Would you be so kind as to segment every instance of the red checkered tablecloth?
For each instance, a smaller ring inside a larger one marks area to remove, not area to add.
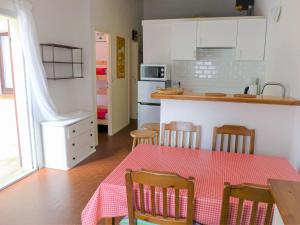
[[[126,158],[100,185],[82,212],[82,225],[96,225],[99,220],[103,218],[117,217],[127,215],[127,204],[125,182],[125,171],[128,167],[134,170],[147,169],[164,172],[175,172],[184,177],[194,176],[195,180],[195,220],[203,224],[212,225],[219,224],[224,181],[233,184],[238,184],[247,182],[266,185],[269,178],[300,181],[300,175],[296,172],[285,158],[277,157],[272,157],[243,154],[214,152],[201,150],[195,150],[149,145],[138,145]],[[181,197],[180,203],[183,215],[186,204],[186,199],[184,193]],[[246,204],[243,215],[245,220],[249,220],[249,211]],[[172,215],[173,202],[172,193],[169,193],[170,204],[169,208]],[[232,212],[236,206],[234,200],[231,205]],[[233,212],[230,219],[234,219],[235,215]],[[262,205],[261,215],[265,206]],[[157,199],[159,202],[160,196],[159,192]],[[264,218],[260,216],[258,222]]]

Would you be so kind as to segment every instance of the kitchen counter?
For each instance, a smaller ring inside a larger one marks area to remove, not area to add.
[[[215,126],[221,126],[225,124],[245,126],[250,129],[255,129],[256,133],[255,144],[255,154],[261,155],[280,156],[289,158],[293,140],[291,133],[294,128],[296,111],[299,110],[300,100],[292,98],[268,97],[244,98],[234,97],[230,95],[223,97],[211,97],[196,93],[188,92],[181,95],[169,95],[153,93],[150,97],[161,100],[160,123],[168,123],[172,121],[182,121],[191,122],[202,127],[201,134],[201,148],[206,149],[211,149],[213,131]]]
[[[225,102],[242,103],[262,104],[281,105],[300,106],[300,100],[290,97],[258,96],[255,98],[239,97],[235,97],[232,95],[228,95],[224,97],[212,96],[206,96],[205,94],[192,92],[186,92],[182,94],[178,95],[172,95],[162,94],[154,92],[154,93],[150,94],[153,99],[160,99],[181,100],[203,101]]]
[[[277,207],[281,216],[281,218],[286,225],[291,224],[300,224],[300,216],[299,212],[300,202],[300,182],[291,181],[279,180],[269,179],[269,183],[271,187],[271,191]],[[275,223],[273,224],[277,224],[279,223]]]

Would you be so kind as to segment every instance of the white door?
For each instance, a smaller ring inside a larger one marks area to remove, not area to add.
[[[172,28],[171,49],[171,56],[173,60],[196,60],[196,51],[197,45],[196,47],[197,37],[197,22],[195,21],[190,21],[186,22],[176,22],[172,24]]]
[[[235,20],[212,20],[210,21],[199,21],[198,23],[197,34],[197,47],[236,47],[237,29],[237,21]]]
[[[238,23],[238,35],[237,39],[236,58],[238,60],[264,60],[265,50],[266,28],[266,19],[262,18],[263,19],[249,19],[239,20]]]
[[[148,64],[158,64],[156,63],[163,64],[170,64],[171,54],[171,24],[169,23],[149,23],[143,22],[143,63]]]
[[[131,97],[130,102],[131,111],[130,115],[132,119],[137,119],[137,87],[139,68],[139,56],[138,58],[139,51],[138,53],[139,46],[137,42],[131,42],[131,65],[130,88],[130,93]]]

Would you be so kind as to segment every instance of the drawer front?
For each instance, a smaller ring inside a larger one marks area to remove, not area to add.
[[[94,151],[95,147],[93,129],[91,129],[86,132],[78,136],[72,138],[68,140],[67,145],[67,157],[68,167],[72,167],[77,164],[87,155],[91,152]]]
[[[68,138],[76,137],[77,136],[93,128],[95,123],[95,121],[93,117],[89,117],[89,118],[78,122],[78,123],[72,125],[68,127],[67,128],[67,132]]]
[[[94,136],[93,129],[91,129],[86,132],[78,136],[72,138],[68,140],[67,145],[67,151],[70,153],[79,151],[78,152],[82,151],[83,150],[80,150],[86,147],[86,146],[95,147],[94,144]]]

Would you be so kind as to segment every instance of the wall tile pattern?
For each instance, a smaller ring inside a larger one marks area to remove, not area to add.
[[[242,93],[245,87],[250,85],[258,77],[263,84],[265,77],[265,63],[256,61],[235,61],[235,49],[197,49],[197,61],[173,61],[172,70],[172,78],[173,84],[176,84],[179,80],[184,88],[199,92],[224,92],[229,94],[232,93]]]

